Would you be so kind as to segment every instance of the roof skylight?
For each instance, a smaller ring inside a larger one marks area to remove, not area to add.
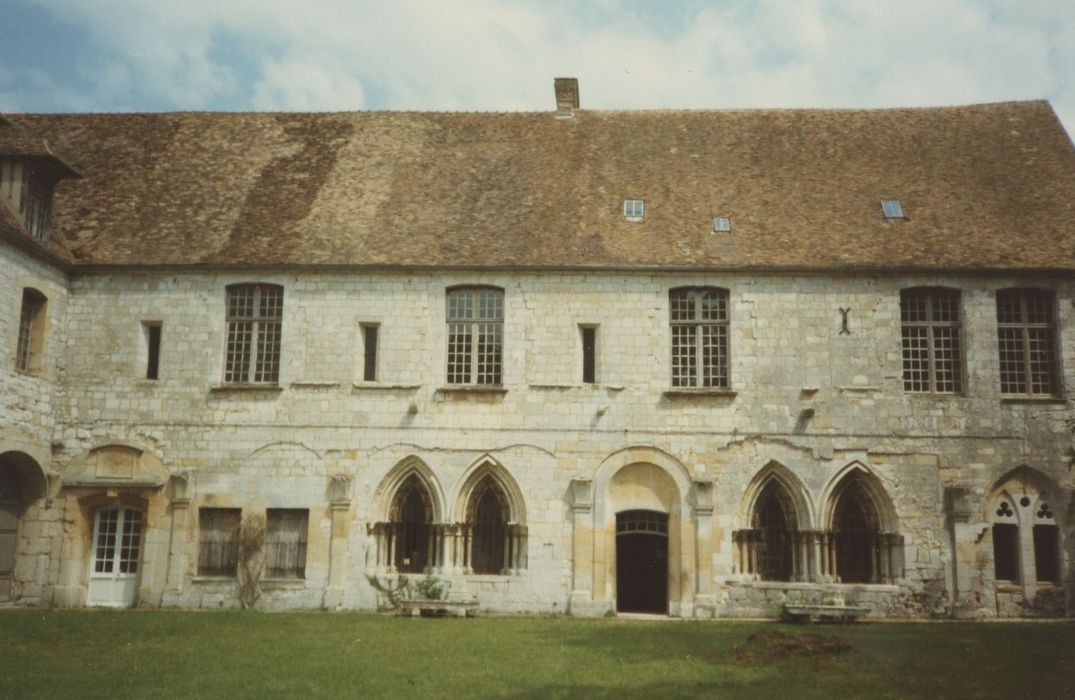
[[[896,199],[887,199],[881,201],[883,213],[885,218],[894,219],[901,219],[905,217],[900,200]]]
[[[640,199],[625,199],[623,206],[624,216],[628,221],[639,222],[643,220],[644,212],[644,200]]]
[[[729,232],[731,229],[730,219],[726,217],[714,217],[713,222],[713,227],[715,232]]]

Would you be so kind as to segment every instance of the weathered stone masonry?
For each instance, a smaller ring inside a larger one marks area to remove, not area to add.
[[[440,522],[455,522],[469,472],[493,468],[517,485],[527,534],[525,566],[506,575],[472,575],[447,561],[433,570],[488,609],[600,614],[615,604],[614,512],[639,507],[670,513],[669,611],[675,615],[770,614],[785,600],[853,599],[886,614],[1020,614],[1032,603],[1020,585],[993,585],[987,507],[1002,476],[1024,464],[1056,495],[1071,494],[1065,404],[1005,401],[998,392],[994,295],[997,289],[1032,284],[1057,291],[1067,385],[1073,384],[1071,280],[988,277],[586,273],[358,273],[269,270],[261,272],[156,272],[74,276],[63,315],[52,315],[55,362],[46,377],[8,376],[39,390],[3,435],[32,443],[51,488],[21,519],[20,559],[16,585],[21,597],[59,606],[85,604],[93,511],[107,503],[129,503],[146,513],[138,605],[235,606],[234,581],[197,576],[197,512],[204,507],[310,509],[305,579],[267,583],[263,603],[272,607],[375,607],[376,600],[363,575],[392,568],[378,556],[372,526],[386,519],[385,477],[399,464],[420,464],[429,476]],[[890,501],[893,530],[903,538],[898,573],[879,583],[836,584],[808,554],[802,581],[761,582],[749,574],[732,533],[749,527],[750,496],[767,473],[780,472],[797,490],[806,529],[822,531],[829,494],[848,469],[870,475]],[[926,397],[904,393],[901,382],[899,290],[938,284],[962,290],[968,387],[964,396]],[[731,292],[731,395],[670,394],[668,289],[691,285],[719,286]],[[505,290],[504,393],[456,391],[445,386],[444,290],[462,283],[495,285]],[[281,377],[276,389],[222,386],[225,286],[250,281],[280,284],[285,291]],[[163,324],[160,380],[145,380],[141,324],[148,319]],[[378,382],[361,382],[362,323],[380,323]],[[597,384],[581,384],[580,323],[598,327]],[[95,461],[118,446],[134,450],[129,482],[103,474]],[[1065,577],[1070,575],[1069,501],[1059,500]],[[945,493],[958,488],[969,512],[946,512]],[[851,307],[850,334],[841,334],[839,307]]]

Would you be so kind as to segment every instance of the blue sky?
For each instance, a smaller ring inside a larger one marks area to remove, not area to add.
[[[913,106],[1049,98],[1071,134],[1075,123],[1075,3],[1070,0],[901,0],[799,0],[792,2],[593,0],[286,0],[0,0],[0,111],[325,110],[370,109],[465,110],[551,110],[553,76],[579,77],[583,108],[862,107]]]

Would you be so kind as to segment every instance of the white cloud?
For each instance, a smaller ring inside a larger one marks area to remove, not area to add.
[[[567,73],[581,78],[583,107],[872,106],[936,104],[1050,97],[1070,125],[1075,121],[1075,16],[1067,1],[1047,0],[1027,5],[1007,0],[906,0],[898,4],[856,0],[802,0],[792,3],[666,3],[661,9],[608,0],[596,4],[563,0],[470,0],[464,3],[436,0],[271,2],[195,0],[180,3],[139,0],[35,0],[86,31],[105,56],[101,71],[91,70],[87,100],[124,102],[135,90],[176,108],[209,106],[245,88],[252,108],[354,109],[368,102],[373,107],[420,109],[550,109],[552,78]],[[655,26],[663,12],[678,32]]]
[[[327,110],[356,110],[364,107],[364,93],[361,83],[342,69],[333,70],[331,62],[317,60],[313,58],[300,58],[292,57],[285,60],[267,59],[262,66],[262,77],[255,86],[253,105],[255,109],[268,111],[279,110],[304,111]]]

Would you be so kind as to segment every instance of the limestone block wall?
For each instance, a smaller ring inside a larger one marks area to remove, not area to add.
[[[0,242],[0,296],[4,308],[0,316],[0,456],[5,456],[20,474],[23,500],[17,533],[14,578],[12,585],[12,596],[33,603],[48,599],[48,581],[60,551],[59,511],[51,506],[53,467],[51,445],[60,418],[53,401],[58,384],[63,381],[63,358],[68,287],[64,273],[32,257],[4,242]],[[46,296],[43,332],[32,372],[16,369],[16,350],[23,291],[30,287]]]
[[[655,449],[682,470],[684,513],[696,533],[679,608],[683,614],[757,614],[782,600],[821,597],[822,586],[758,583],[737,570],[732,533],[744,527],[746,496],[759,471],[775,461],[799,479],[813,526],[820,527],[834,483],[849,465],[859,464],[884,486],[904,538],[905,577],[880,587],[837,587],[895,613],[926,613],[949,605],[958,585],[943,494],[946,486],[965,486],[982,499],[1002,475],[1023,464],[1046,476],[1068,500],[1074,485],[1067,464],[1071,390],[1075,383],[1075,285],[1070,278],[971,276],[476,272],[177,271],[78,274],[72,281],[63,346],[64,381],[51,412],[58,424],[54,464],[60,472],[100,445],[125,443],[152,453],[171,472],[189,480],[189,502],[171,546],[167,591],[146,592],[145,604],[233,605],[235,595],[227,582],[196,580],[197,508],[224,503],[250,510],[283,507],[310,509],[307,577],[303,582],[266,591],[266,605],[372,607],[376,599],[364,576],[377,570],[368,527],[386,517],[377,491],[393,467],[413,456],[429,466],[444,513],[455,508],[468,470],[489,459],[511,474],[524,496],[528,536],[526,569],[510,576],[478,576],[443,570],[455,595],[477,595],[486,607],[502,610],[564,610],[572,600],[587,600],[591,611],[609,607],[616,588],[598,585],[602,563],[576,545],[578,526],[607,527],[573,505],[572,482],[591,481],[609,457],[633,448]],[[1045,287],[1056,291],[1066,401],[1012,401],[999,394],[995,290],[1017,286]],[[939,284],[962,291],[967,387],[959,396],[917,396],[902,391],[899,289]],[[671,386],[668,290],[680,286],[718,286],[730,290],[731,395],[673,395]],[[503,393],[459,393],[446,386],[445,289],[468,283],[505,289]],[[223,386],[225,287],[240,282],[268,282],[284,287],[282,369],[278,388],[253,390]],[[379,324],[378,381],[362,381],[362,324]],[[162,324],[160,379],[146,380],[143,321]],[[597,327],[597,383],[583,384],[580,324]],[[967,567],[989,568],[988,541],[968,553]],[[1064,502],[1065,577],[1070,580],[1072,534]],[[997,609],[995,592],[985,583],[978,607]],[[349,479],[348,498],[333,500],[334,478]],[[693,499],[711,488],[712,507],[699,508]],[[840,308],[850,309],[845,333]]]

